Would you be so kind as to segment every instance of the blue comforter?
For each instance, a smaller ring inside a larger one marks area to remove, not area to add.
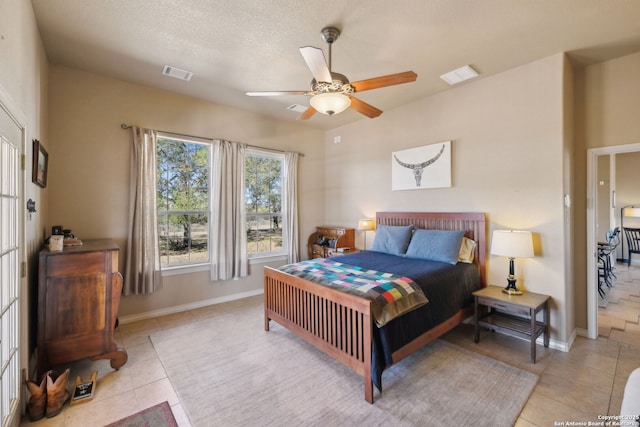
[[[411,341],[449,318],[461,309],[473,303],[472,292],[480,288],[481,282],[478,268],[473,264],[460,263],[453,265],[437,262],[409,258],[371,251],[362,251],[357,253],[330,258],[335,261],[408,277],[415,281],[423,291],[430,302],[391,321],[382,327],[374,329],[372,356],[372,379],[377,388],[381,391],[381,378],[383,370],[392,364],[392,354]]]

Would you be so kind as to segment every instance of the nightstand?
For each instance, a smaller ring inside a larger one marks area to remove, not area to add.
[[[480,326],[529,339],[531,343],[531,362],[536,363],[536,339],[543,334],[544,347],[549,347],[549,319],[550,315],[549,302],[550,296],[529,292],[519,295],[510,295],[502,292],[502,287],[496,286],[487,286],[487,287],[474,292],[475,302],[475,342],[479,343],[479,330]],[[542,311],[542,320],[538,320],[537,315]]]

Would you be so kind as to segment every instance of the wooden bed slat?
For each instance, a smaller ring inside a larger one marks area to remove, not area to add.
[[[264,267],[264,301],[265,331],[269,331],[269,321],[274,320],[327,354],[363,376],[365,400],[373,404],[373,385],[371,375],[371,362],[373,323],[371,311],[371,301],[316,284],[269,267]],[[378,212],[376,218],[378,224],[393,225],[414,225],[418,228],[453,230],[465,230],[465,236],[477,241],[474,263],[479,267],[482,286],[486,286],[485,273],[486,243],[486,225],[484,213],[466,213]],[[472,313],[468,308],[461,310],[449,319],[407,344],[392,355],[393,361],[395,363],[456,326]]]

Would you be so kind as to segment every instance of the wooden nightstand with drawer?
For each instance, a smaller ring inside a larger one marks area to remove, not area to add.
[[[502,288],[498,286],[487,286],[487,287],[474,292],[475,302],[475,342],[479,343],[479,328],[482,326],[490,329],[507,333],[531,340],[531,362],[536,363],[536,339],[542,334],[544,347],[549,347],[549,296],[530,292],[519,295],[512,295],[502,292]],[[539,312],[542,312],[542,320],[537,319]]]

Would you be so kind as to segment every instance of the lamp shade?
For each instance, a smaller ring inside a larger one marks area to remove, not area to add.
[[[330,115],[341,113],[349,107],[351,103],[351,98],[341,93],[328,92],[330,93],[323,93],[315,95],[310,99],[310,104],[319,112],[323,114]]]
[[[492,235],[491,254],[501,256],[505,256],[511,258],[526,258],[534,256],[532,236],[532,233],[528,231],[504,230],[494,230]]]
[[[626,208],[623,208],[625,218],[626,217],[640,217],[640,208],[636,207],[625,207]]]
[[[375,230],[375,223],[374,219],[360,219],[358,222],[358,227],[357,225],[358,230],[364,230],[366,231]]]

